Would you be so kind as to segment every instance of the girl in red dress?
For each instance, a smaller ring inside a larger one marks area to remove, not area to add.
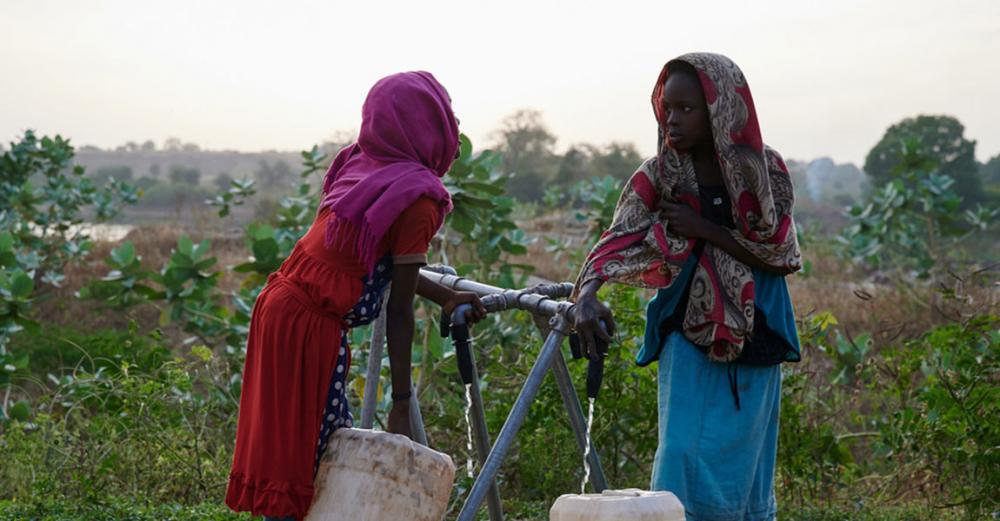
[[[289,520],[304,518],[313,498],[313,477],[330,433],[338,428],[353,425],[345,393],[351,358],[347,337],[348,328],[369,323],[380,312],[381,294],[392,282],[387,307],[387,339],[392,377],[393,405],[388,418],[388,431],[409,436],[410,356],[414,327],[413,300],[416,293],[441,305],[449,314],[459,303],[473,303],[472,321],[486,314],[475,294],[453,291],[419,276],[419,267],[425,264],[429,243],[453,205],[441,179],[456,157],[459,147],[458,125],[447,92],[429,72],[408,72],[385,77],[372,88],[365,102],[358,141],[338,154],[325,177],[323,198],[314,223],[278,271],[272,275],[254,305],[249,334],[235,450],[225,503],[234,510]]]

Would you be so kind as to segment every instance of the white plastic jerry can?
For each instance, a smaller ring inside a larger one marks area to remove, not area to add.
[[[317,473],[314,500],[304,521],[388,521],[392,520],[441,521],[446,512],[456,468],[449,456],[413,442],[404,436],[362,429],[340,428],[332,434]]]
[[[567,494],[559,497],[550,510],[549,521],[685,521],[684,507],[672,492],[652,492],[635,489],[625,489],[623,490],[606,490],[600,494]]]

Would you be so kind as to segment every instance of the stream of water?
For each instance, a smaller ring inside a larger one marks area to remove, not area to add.
[[[581,494],[585,493],[586,484],[589,479],[590,471],[589,456],[591,445],[591,431],[593,420],[595,405],[595,398],[589,398],[589,402],[588,417],[586,427],[586,442],[583,459],[584,468],[585,472],[581,484]]]
[[[465,415],[465,420],[467,427],[467,443],[468,457],[466,467],[468,477],[473,479],[474,459],[474,448],[472,435],[471,414],[472,401],[471,394],[471,384],[466,384],[465,389],[466,404]]]

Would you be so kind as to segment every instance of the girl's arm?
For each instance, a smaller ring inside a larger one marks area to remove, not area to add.
[[[428,299],[442,307],[443,312],[450,316],[455,307],[463,303],[470,303],[473,307],[472,311],[467,315],[467,319],[471,322],[476,322],[485,317],[486,311],[475,293],[455,291],[445,286],[434,282],[428,278],[421,275],[419,278],[416,293],[421,296]]]
[[[704,218],[698,214],[689,206],[677,203],[663,202],[659,205],[663,215],[667,217],[669,230],[684,237],[704,239],[731,255],[746,265],[781,275],[786,275],[792,272],[786,268],[779,268],[766,263],[747,250],[732,237],[728,230]]]
[[[417,288],[420,264],[403,264],[394,266],[390,294],[386,308],[386,330],[393,394],[404,395],[411,391],[411,354],[414,325],[413,299]],[[409,418],[409,398],[394,401],[389,414],[387,429],[390,432],[411,437]]]
[[[407,396],[411,391],[411,355],[414,330],[414,317],[413,302],[415,294],[419,294],[441,305],[445,312],[450,314],[457,305],[465,302],[473,304],[473,309],[466,317],[473,322],[478,321],[487,313],[475,293],[456,292],[419,275],[420,264],[403,264],[394,266],[390,294],[386,308],[386,330],[393,394],[399,396]],[[409,421],[409,397],[397,399],[394,397],[392,409],[390,410],[387,428],[389,432],[411,436],[411,427]]]

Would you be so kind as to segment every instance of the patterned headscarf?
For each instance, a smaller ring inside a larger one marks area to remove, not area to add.
[[[376,263],[377,250],[381,240],[400,214],[421,197],[428,197],[438,202],[442,219],[452,208],[450,196],[440,178],[449,170],[459,148],[458,122],[452,110],[450,97],[442,85],[428,72],[419,71],[394,74],[378,81],[369,92],[362,110],[362,121],[358,141],[340,152],[331,165],[325,177],[321,208],[330,207],[332,211],[327,225],[326,245],[351,245],[365,268],[371,271]]]
[[[590,253],[578,277],[575,294],[589,281],[596,279],[652,288],[670,288],[695,248],[695,240],[672,234],[658,204],[661,199],[690,206],[700,214],[701,208],[696,172],[690,155],[671,148],[666,137],[666,118],[662,105],[663,90],[672,62],[684,62],[695,68],[707,102],[715,148],[730,201],[735,230],[729,230],[736,241],[761,261],[781,271],[794,272],[802,266],[792,213],[793,194],[790,176],[780,154],[763,144],[751,94],[745,77],[735,63],[723,55],[695,52],[678,57],[664,66],[653,91],[652,102],[658,125],[658,155],[644,162],[622,191],[612,223]],[[683,328],[684,335],[695,344],[707,347],[709,358],[718,361],[736,360],[754,324],[754,281],[751,268],[709,242],[700,254],[693,274]]]

